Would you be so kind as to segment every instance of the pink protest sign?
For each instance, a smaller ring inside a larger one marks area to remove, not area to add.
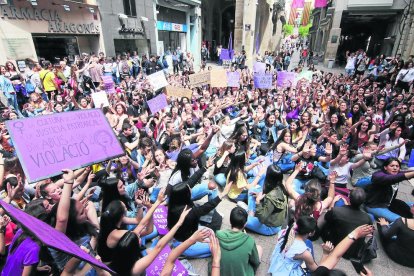
[[[167,225],[167,219],[168,211],[166,206],[162,205],[160,205],[155,211],[153,215],[153,222],[157,230],[160,235],[164,235],[168,233],[169,231]]]
[[[111,94],[116,93],[115,86],[112,76],[102,76],[102,78],[104,86],[105,91],[109,94]]]
[[[162,94],[159,95],[152,99],[147,101],[147,103],[149,107],[152,114],[154,114],[159,111],[168,106],[166,95],[162,93]]]
[[[151,276],[160,275],[164,266],[165,263],[171,251],[171,248],[167,245],[166,245],[156,258],[150,265],[146,270],[146,274],[147,276]],[[174,267],[171,275],[174,276],[187,276],[188,272],[184,266],[183,266],[179,260],[175,260]]]
[[[93,265],[103,269],[109,272],[114,274],[115,273],[104,264],[99,261],[82,250],[78,245],[73,242],[64,234],[56,230],[49,225],[33,217],[5,202],[0,200],[0,205],[6,212],[15,222],[19,222],[23,227],[23,230],[31,233],[38,239],[47,246],[63,252],[75,257],[83,260]]]
[[[295,81],[296,73],[294,72],[281,71],[277,73],[277,86],[285,88],[293,86],[295,83]]]
[[[240,73],[238,72],[227,72],[227,83],[228,87],[239,87],[240,85]]]
[[[104,115],[100,109],[91,109],[55,114],[10,121],[5,123],[9,132],[25,174],[30,183],[61,174],[63,168],[75,169],[104,161],[124,154],[123,149]]]

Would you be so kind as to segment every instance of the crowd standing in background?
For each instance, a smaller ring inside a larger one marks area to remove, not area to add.
[[[400,182],[414,178],[414,171],[406,167],[414,144],[414,95],[412,91],[414,76],[413,59],[402,60],[401,56],[369,58],[363,50],[348,52],[344,74],[335,74],[314,69],[316,56],[302,44],[286,43],[278,53],[267,52],[257,56],[276,83],[278,73],[287,70],[299,73],[304,69],[312,72],[312,80],[302,79],[285,87],[259,89],[254,86],[252,69],[246,66],[246,56],[243,51],[234,53],[229,71],[240,71],[240,86],[236,88],[226,87],[190,86],[189,75],[196,72],[193,55],[178,48],[172,52],[172,75],[166,57],[139,55],[135,52],[123,53],[113,58],[98,54],[83,54],[71,63],[66,59],[53,63],[46,60],[28,61],[29,67],[21,73],[11,61],[0,67],[0,93],[1,97],[0,198],[52,226],[121,275],[141,275],[168,243],[173,248],[160,275],[171,275],[176,258],[212,258],[209,268],[211,275],[254,275],[263,257],[263,250],[247,232],[251,231],[277,239],[268,270],[272,275],[330,275],[341,257],[350,258],[359,265],[362,275],[373,275],[363,264],[375,258],[376,243],[381,242],[389,258],[403,266],[414,267],[414,206],[397,198]],[[73,171],[64,168],[63,175],[28,184],[4,121],[100,107],[125,150],[125,156]],[[45,275],[106,275],[106,271],[85,263],[74,257],[45,246],[31,234],[14,222],[1,209],[0,226],[0,247],[2,275],[27,275],[34,273]],[[164,91],[155,91],[146,76],[164,70],[169,85],[192,89],[192,98],[168,98],[168,107],[152,115],[146,102]],[[109,94],[109,107],[95,106],[91,94],[104,90],[102,76],[112,76],[116,93]],[[168,207],[168,234],[160,236],[153,224],[153,213],[160,204]],[[237,203],[230,215],[231,229],[220,230],[223,217],[216,209],[223,199]],[[314,257],[313,241],[323,239],[323,258],[316,263]],[[206,62],[209,58],[208,49],[203,46],[201,70],[211,70]],[[291,58],[294,51],[300,51],[300,64],[292,69]],[[379,242],[372,238],[374,230],[379,232]],[[220,46],[216,54],[220,57]]]

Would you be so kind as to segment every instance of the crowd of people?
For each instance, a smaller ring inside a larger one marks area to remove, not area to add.
[[[404,266],[414,267],[414,206],[397,198],[400,183],[414,177],[414,170],[406,169],[413,145],[414,131],[413,60],[403,61],[401,57],[375,59],[373,67],[363,51],[349,54],[346,74],[335,74],[316,70],[306,57],[297,68],[290,65],[293,48],[289,47],[276,56],[270,53],[258,58],[264,62],[276,81],[279,70],[312,71],[312,80],[300,79],[284,88],[259,89],[254,86],[252,70],[238,61],[228,70],[240,72],[240,87],[190,87],[188,75],[195,72],[191,54],[173,53],[173,71],[169,71],[164,57],[139,57],[136,52],[122,54],[114,58],[85,53],[71,64],[65,59],[55,64],[45,60],[29,61],[25,71],[21,73],[11,61],[0,67],[1,121],[0,198],[60,231],[84,250],[99,259],[120,275],[141,275],[168,243],[172,248],[160,275],[171,275],[177,258],[212,258],[209,267],[210,275],[254,275],[263,258],[270,258],[269,274],[276,275],[344,275],[334,268],[342,256],[351,260],[362,275],[373,275],[363,264],[375,258],[375,224],[386,253],[394,261]],[[4,121],[100,107],[125,150],[124,156],[73,171],[63,168],[61,176],[28,184]],[[2,275],[27,275],[34,273],[45,275],[107,275],[106,271],[52,248],[47,248],[29,230],[12,220],[0,209],[0,247]],[[168,98],[168,107],[154,114],[150,112],[147,101],[164,92],[153,90],[146,76],[158,71],[164,71],[169,85],[192,89],[192,98]],[[91,94],[104,89],[102,76],[112,76],[116,92],[109,95],[110,107],[95,106]],[[263,250],[245,230],[267,236],[274,236],[276,245],[271,256],[263,256]],[[161,204],[167,207],[168,234],[160,236],[153,222],[153,214]],[[223,217],[216,208],[224,199],[235,203],[230,215],[231,228],[221,230]],[[316,263],[312,241],[320,238],[324,241],[322,259]]]

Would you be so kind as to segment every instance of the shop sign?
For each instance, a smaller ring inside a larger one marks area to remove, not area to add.
[[[168,22],[161,21],[157,21],[157,29],[160,30],[168,31],[183,32],[187,32],[187,25],[183,24],[179,24]]]
[[[2,19],[21,20],[46,21],[48,22],[48,32],[53,33],[68,33],[91,34],[100,34],[99,26],[92,23],[77,23],[63,22],[57,10],[39,9],[31,7],[20,7],[20,8],[8,5],[3,5],[5,6],[0,6],[0,16]]]

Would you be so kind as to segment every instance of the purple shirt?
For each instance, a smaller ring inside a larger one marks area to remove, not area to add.
[[[182,149],[189,149],[194,153],[198,150],[199,146],[199,145],[195,143],[196,144],[191,144],[188,146],[183,146],[181,150],[177,150],[172,152],[167,152],[166,154],[168,158],[174,161],[176,161],[179,153]]]
[[[39,261],[39,256],[40,246],[34,241],[29,237],[25,238],[20,244],[17,248],[16,247],[12,253],[11,249],[19,237],[23,232],[20,228],[14,237],[12,242],[9,248],[9,253],[4,267],[1,275],[7,276],[18,275],[22,275],[24,266],[29,266],[37,264]]]

